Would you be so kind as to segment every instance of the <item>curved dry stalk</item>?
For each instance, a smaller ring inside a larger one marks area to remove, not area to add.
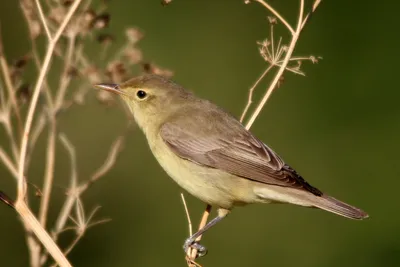
[[[26,189],[24,180],[23,175],[25,164],[27,146],[31,127],[39,96],[42,85],[50,65],[51,58],[52,58],[55,47],[58,41],[72,17],[82,0],[76,0],[72,5],[70,9],[64,19],[53,38],[49,40],[49,42],[44,61],[37,81],[33,93],[31,103],[29,107],[27,118],[25,124],[24,130],[24,134],[22,138],[20,156],[19,161],[19,178],[17,194],[17,201],[23,201],[25,194]],[[46,22],[42,16],[41,18],[44,25]]]
[[[64,255],[39,222],[29,209],[25,202],[26,188],[26,183],[24,174],[26,155],[30,131],[40,92],[46,75],[48,71],[55,47],[64,30],[79,6],[82,0],[76,0],[71,6],[53,38],[49,39],[47,50],[39,76],[35,86],[25,123],[20,149],[18,173],[17,199],[15,205],[16,210],[19,214],[24,222],[35,234],[43,245],[53,257],[58,264],[63,267],[69,267],[71,265]],[[45,25],[46,21],[42,14],[40,15],[43,25]]]
[[[297,25],[296,30],[292,36],[292,38],[284,59],[278,71],[270,85],[265,94],[256,108],[246,125],[246,129],[250,129],[250,128],[258,116],[268,100],[274,90],[277,86],[289,62],[291,57],[294,50],[300,34],[304,26],[304,21],[303,17],[304,11],[304,0],[300,0],[300,8],[298,17],[298,21]],[[312,12],[316,11],[314,9]],[[308,16],[305,17],[308,18]]]
[[[244,122],[243,121],[250,107],[253,102],[253,94],[255,89],[261,81],[271,69],[272,69],[273,65],[269,65],[265,71],[264,71],[253,85],[249,90],[248,99],[248,101],[244,109],[240,118],[240,122]]]
[[[39,220],[42,226],[46,228],[46,224],[51,192],[53,185],[54,176],[55,158],[55,151],[56,143],[55,145],[56,133],[56,125],[55,118],[53,117],[50,119],[53,120],[50,124],[48,136],[46,166],[46,171],[44,180],[42,196],[39,211]]]
[[[0,29],[0,66],[4,79],[9,96],[11,101],[12,107],[16,115],[19,132],[19,134],[22,134],[22,120],[15,93],[16,91],[13,84],[11,79],[11,75],[9,69],[8,64],[5,58],[4,54],[2,41],[1,34],[1,26]]]
[[[103,176],[115,165],[117,157],[122,148],[124,140],[124,136],[120,136],[115,140],[111,146],[109,153],[106,159],[102,165],[92,174],[90,179],[84,184],[80,186],[80,192],[82,193],[87,190],[90,186]]]
[[[35,0],[36,5],[39,12],[39,15],[43,22],[42,24],[44,28],[49,42],[53,39],[52,38],[48,25],[48,24],[45,17],[40,3],[39,0]]]
[[[76,160],[76,155],[75,148],[64,134],[60,134],[60,139],[63,145],[67,151],[70,157],[71,167],[71,174],[70,185],[68,191],[68,196],[63,205],[57,218],[52,234],[53,239],[57,241],[58,234],[62,232],[71,213],[74,204],[77,198],[88,189],[90,185],[97,181],[97,180],[103,176],[112,168],[116,161],[118,154],[121,149],[123,142],[123,137],[119,137],[112,145],[105,161],[99,168],[91,177],[88,181],[80,185],[78,183],[78,174]]]
[[[16,179],[18,179],[18,171],[16,167],[5,151],[0,147],[0,159],[7,168]]]
[[[71,176],[68,197],[64,203],[61,209],[56,221],[55,226],[52,232],[52,236],[54,240],[58,240],[58,235],[64,228],[72,209],[76,199],[79,195],[74,193],[74,189],[78,187],[78,174],[76,160],[76,155],[75,148],[64,134],[60,134],[59,137],[61,142],[67,151],[69,155],[70,159],[71,171]]]
[[[287,21],[281,16],[279,12],[276,11],[273,7],[263,0],[253,0],[261,4],[266,8],[273,14],[285,25],[292,35],[296,32],[294,30]]]
[[[17,201],[15,204],[15,208],[22,218],[27,227],[32,230],[32,231],[53,257],[56,262],[63,267],[73,267],[65,257],[63,253],[55,243],[45,229],[41,225],[24,201]]]
[[[55,142],[56,136],[57,122],[55,117],[58,109],[60,109],[62,105],[67,88],[69,84],[70,80],[68,73],[72,60],[75,41],[75,34],[69,35],[68,42],[67,55],[64,63],[64,67],[62,75],[60,79],[60,83],[58,93],[54,105],[53,110],[50,111],[49,118],[50,122],[48,142],[47,148],[47,152],[46,173],[44,181],[43,194],[41,201],[39,212],[39,220],[44,227],[46,227],[47,214],[49,206],[49,202],[53,185],[54,174],[55,154]],[[40,6],[40,4],[36,3]]]
[[[205,207],[205,212],[203,214],[202,218],[200,222],[199,227],[198,229],[202,229],[207,223],[207,221],[212,209],[212,206],[207,204],[206,209]],[[190,258],[194,260],[197,254],[197,249],[191,249],[191,253]],[[198,242],[202,239],[202,235],[201,235],[195,240]]]

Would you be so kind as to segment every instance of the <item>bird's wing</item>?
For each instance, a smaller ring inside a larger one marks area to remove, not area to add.
[[[209,167],[220,169],[232,174],[255,181],[268,184],[301,189],[317,195],[323,194],[317,189],[308,184],[305,180],[286,164],[283,161],[279,156],[266,145],[260,141],[242,126],[235,125],[234,129],[222,126],[206,125],[207,129],[198,130],[198,127],[179,127],[183,124],[178,120],[166,123],[160,128],[160,134],[165,143],[181,158]]]

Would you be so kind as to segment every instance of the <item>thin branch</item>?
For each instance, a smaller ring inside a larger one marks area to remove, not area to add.
[[[15,210],[19,213],[23,220],[27,225],[32,231],[40,241],[44,245],[48,252],[52,255],[54,259],[60,266],[65,267],[72,267],[72,266],[65,257],[62,252],[59,248],[54,242],[49,235],[43,228],[39,222],[24,201],[17,201],[15,204]]]
[[[1,26],[0,29],[0,65],[6,86],[5,87],[7,88],[9,96],[11,100],[12,106],[15,112],[17,118],[17,122],[20,135],[22,132],[22,121],[21,116],[16,97],[15,93],[16,91],[12,82],[10,73],[9,68],[4,55],[3,46],[1,35]]]
[[[52,232],[52,238],[57,241],[58,235],[64,228],[72,209],[75,201],[80,194],[76,194],[75,190],[78,186],[78,174],[76,160],[76,155],[75,148],[64,134],[59,135],[60,140],[67,151],[70,157],[71,171],[71,175],[70,184],[68,192],[68,196],[57,218],[54,229]]]
[[[68,196],[57,218],[55,226],[52,232],[52,236],[54,240],[57,240],[58,236],[65,228],[66,223],[76,200],[84,192],[89,188],[89,186],[95,182],[107,172],[109,171],[114,164],[116,160],[117,155],[120,150],[123,143],[123,137],[119,137],[112,145],[109,153],[103,165],[92,175],[90,180],[82,185],[78,185],[75,149],[66,137],[65,135],[60,135],[60,138],[64,146],[67,150],[70,156],[71,162],[71,183],[68,192]]]
[[[26,153],[30,130],[39,96],[42,85],[50,65],[50,63],[55,47],[55,46],[68,23],[77,9],[82,0],[76,0],[72,5],[69,11],[61,24],[54,37],[49,43],[44,62],[42,67],[37,81],[35,87],[24,128],[24,134],[22,139],[21,146],[19,168],[19,177],[18,188],[17,195],[18,193],[17,201],[23,201],[25,194],[25,182],[23,176],[25,161],[26,157]]]
[[[52,40],[51,32],[50,31],[47,24],[45,16],[44,16],[42,8],[40,3],[39,0],[35,0],[37,8],[39,12],[39,16],[41,20],[42,24],[44,28],[49,42],[53,41]]]
[[[249,90],[248,99],[248,101],[244,109],[240,118],[240,122],[243,122],[244,119],[253,101],[253,93],[255,89],[261,81],[271,69],[272,69],[273,65],[269,65],[267,69],[261,74],[257,80]]]
[[[18,172],[18,183],[17,198],[15,206],[17,211],[24,222],[36,235],[43,245],[49,252],[60,266],[65,267],[71,265],[62,252],[54,242],[29,209],[25,202],[26,188],[26,184],[24,172],[27,148],[29,139],[29,135],[39,96],[46,75],[48,71],[55,47],[59,39],[82,0],[76,0],[71,6],[63,21],[57,31],[54,37],[49,42],[44,61],[38,79],[34,88],[33,94],[26,119],[20,148],[20,152]]]
[[[67,248],[67,249],[64,250],[64,254],[67,255],[68,255],[81,239],[84,235],[84,233],[80,233],[82,234],[78,234],[72,242]],[[50,267],[56,267],[57,265],[58,264],[54,264]]]
[[[32,151],[33,151],[38,139],[40,135],[44,129],[46,124],[47,117],[46,112],[45,110],[42,110],[41,113],[36,121],[36,122],[31,132],[31,137],[30,142],[28,148],[26,163],[26,167],[29,166],[31,158]]]
[[[38,52],[35,40],[35,38],[32,34],[32,25],[28,12],[24,6],[25,5],[21,4],[21,9],[22,9],[26,24],[28,25],[30,32],[31,48],[32,56],[34,60],[35,65],[38,71],[39,73],[41,69],[41,62],[39,58]],[[43,84],[44,84],[46,100],[47,100],[49,107],[50,111],[51,110],[53,106],[52,102],[52,98],[49,86],[46,78],[45,77]]]
[[[202,217],[202,218],[199,225],[199,230],[203,228],[207,223],[208,218],[211,212],[212,207],[211,205],[207,205]],[[189,248],[190,254],[190,258],[189,258],[192,262],[192,263],[196,265],[196,264],[194,261],[194,260],[196,257],[197,253],[197,249],[191,248]],[[201,240],[202,236],[201,234],[196,240],[198,242]]]
[[[4,127],[10,143],[12,152],[15,162],[18,162],[18,149],[17,144],[16,137],[14,134],[12,126],[10,120],[10,110],[4,110],[3,114],[4,118],[0,121],[3,122]]]
[[[302,29],[308,21],[309,17],[313,14],[322,1],[323,0],[315,0],[315,2],[313,4],[312,11],[305,16],[307,17],[305,17],[301,26]]]
[[[70,79],[68,73],[71,66],[71,63],[75,46],[75,34],[72,34],[68,39],[68,46],[66,56],[64,60],[65,63],[62,75],[62,77],[60,80],[59,90],[58,91],[55,102],[55,111],[56,113],[58,109],[60,109],[63,102],[67,87],[68,87]]]
[[[186,216],[188,221],[189,235],[190,236],[192,236],[193,232],[192,234],[192,224],[188,208],[186,203],[185,198],[183,193],[181,193],[181,197],[184,207]],[[189,252],[188,255],[189,256],[190,256]]]
[[[293,36],[295,33],[295,31],[294,30],[286,20],[271,6],[263,0],[254,0],[257,2],[261,4],[265,7],[279,19],[287,28],[291,33]]]
[[[0,147],[0,159],[3,163],[16,179],[18,178],[18,171],[16,167],[13,163],[12,161],[4,150]]]
[[[54,173],[55,151],[56,122],[56,118],[55,118],[57,110],[61,107],[64,97],[67,88],[69,83],[68,72],[70,66],[73,53],[74,46],[75,40],[75,35],[73,35],[67,40],[69,40],[67,52],[67,56],[64,64],[64,68],[62,76],[60,79],[60,84],[58,93],[55,102],[54,106],[54,110],[50,110],[50,118],[51,122],[50,124],[48,141],[47,150],[47,160],[46,173],[43,190],[43,195],[39,212],[39,216],[41,224],[45,227],[46,225],[47,214],[48,210],[50,197],[53,183]]]
[[[291,57],[300,34],[302,29],[303,22],[304,4],[304,0],[300,0],[300,7],[298,21],[296,29],[296,32],[292,35],[292,39],[289,46],[284,59],[276,75],[270,85],[268,89],[252,115],[246,125],[246,129],[250,129],[255,120],[258,116],[269,98],[274,90],[277,86],[280,79],[284,72]]]
[[[96,181],[107,173],[114,165],[116,161],[118,154],[120,151],[122,147],[124,139],[124,137],[120,136],[122,137],[117,138],[111,146],[110,152],[109,153],[103,165],[99,167],[99,168],[91,177],[86,183],[80,186],[80,191],[83,192],[91,185],[96,182]]]
[[[54,174],[55,156],[55,150],[56,144],[55,146],[56,132],[56,124],[54,116],[52,116],[53,123],[50,123],[48,140],[47,147],[46,170],[43,188],[43,192],[40,205],[39,214],[39,220],[44,229],[46,226],[47,217],[50,199],[52,189],[53,185]]]

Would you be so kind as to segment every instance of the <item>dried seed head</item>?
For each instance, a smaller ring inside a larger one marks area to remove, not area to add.
[[[270,24],[277,24],[277,20],[276,17],[270,16],[267,17]]]
[[[28,28],[29,26],[30,35],[32,39],[36,39],[41,33],[41,24],[40,22],[37,18],[37,12],[36,7],[34,1],[30,0],[22,0],[21,2],[20,0],[21,6],[21,8],[27,20]]]
[[[100,73],[98,69],[94,66],[93,65],[86,67],[82,72],[83,75],[88,78],[88,79],[91,84],[95,84],[100,83],[102,82],[102,78]]]
[[[127,28],[125,32],[127,39],[130,44],[135,44],[142,39],[144,35],[139,29],[134,27],[129,27],[131,28]]]
[[[72,66],[70,67],[69,67],[67,71],[67,75],[71,77],[72,78],[74,78],[78,76],[79,74],[79,72],[77,68]]]
[[[141,60],[142,62],[143,54],[142,56],[142,51],[136,48],[132,47],[127,47],[124,51],[124,55],[128,62],[133,65],[136,64],[138,64]]]
[[[17,97],[19,101],[23,104],[28,103],[30,101],[31,95],[31,89],[29,84],[22,84],[17,90]]]
[[[161,3],[164,7],[165,6],[169,5],[172,1],[173,0],[162,0]]]
[[[62,3],[63,6],[65,7],[69,7],[74,1],[75,0],[63,0]]]
[[[303,61],[299,60],[298,59],[297,64],[294,68],[296,70],[300,70],[302,63],[302,62]]]
[[[94,19],[96,18],[96,13],[91,9],[87,9],[89,10],[84,11],[82,15],[82,26],[87,30],[91,29],[93,26]]]
[[[16,69],[21,69],[25,67],[30,59],[30,55],[26,55],[22,56],[22,57],[18,59],[13,62],[12,67]]]
[[[93,28],[100,29],[102,29],[108,27],[110,20],[110,15],[107,13],[103,13],[95,17],[91,24]]]
[[[32,20],[29,22],[29,26],[30,34],[32,39],[35,39],[40,36],[41,32],[42,32],[41,23],[37,20]]]
[[[127,72],[124,64],[120,61],[113,61],[109,63],[106,69],[106,76],[111,80],[118,83],[122,82],[127,79],[125,78]]]
[[[50,11],[49,18],[53,21],[59,24],[62,22],[65,16],[67,11],[66,10],[63,6],[56,6],[58,7],[51,8]]]
[[[99,34],[97,37],[97,41],[102,44],[107,45],[111,44],[114,40],[114,37],[112,35],[108,34]]]
[[[142,66],[144,71],[147,73],[160,75],[168,78],[172,77],[174,73],[170,70],[166,69],[163,69],[152,63],[144,63]]]
[[[318,57],[311,55],[309,58],[312,63],[314,64],[318,63],[321,58],[322,60],[322,57],[318,56]]]

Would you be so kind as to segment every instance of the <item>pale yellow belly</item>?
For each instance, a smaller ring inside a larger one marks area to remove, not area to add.
[[[238,205],[257,202],[257,197],[254,193],[253,188],[253,182],[246,179],[234,176],[223,171],[203,166],[197,164],[179,157],[165,144],[163,140],[159,139],[153,144],[149,144],[154,155],[160,164],[170,177],[188,192],[206,203],[217,206],[222,208],[229,209],[234,205]]]

